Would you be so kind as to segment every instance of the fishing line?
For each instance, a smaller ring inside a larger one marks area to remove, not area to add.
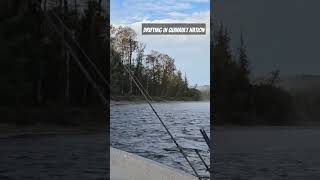
[[[196,170],[181,147],[175,139],[164,122],[163,121],[151,103],[152,99],[150,95],[142,85],[141,83],[135,76],[128,68],[126,65],[121,62],[121,63],[126,71],[132,79],[134,83],[137,87],[158,119],[167,132],[174,143],[190,166],[197,177],[201,180],[202,177],[198,174]],[[63,40],[64,43],[71,53],[78,65],[85,75],[89,81],[97,91],[99,96],[104,104],[107,104],[107,100],[101,91],[101,90],[90,75],[78,58],[74,52],[71,47],[63,37],[63,35],[56,26],[48,15],[45,13],[46,17]],[[110,88],[110,85],[103,75],[98,69],[96,66],[74,38],[71,38],[75,45],[79,48],[81,52],[86,58],[95,71],[108,87]],[[57,18],[59,22],[68,33],[71,34],[71,32],[68,27],[64,24],[60,17],[56,15],[53,11],[49,11]]]

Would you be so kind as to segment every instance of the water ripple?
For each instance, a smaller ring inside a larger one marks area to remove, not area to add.
[[[191,169],[174,144],[160,123],[156,118],[147,104],[139,103],[141,104],[116,105],[111,107],[111,126],[110,130],[111,140],[111,145],[116,148],[142,156],[167,165],[176,168],[192,173]],[[187,149],[186,152],[197,169],[203,174],[207,173],[200,161],[190,149],[199,149],[207,163],[209,162],[209,157],[208,148],[200,132],[200,128],[204,128],[210,137],[209,127],[210,121],[209,123],[210,109],[209,102],[171,102],[169,103],[155,103],[155,108],[158,112],[173,135],[181,146]]]

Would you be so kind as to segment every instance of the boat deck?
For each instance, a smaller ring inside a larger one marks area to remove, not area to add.
[[[197,180],[197,178],[182,171],[169,167],[148,159],[129,153],[114,148],[110,148],[110,180],[151,180],[149,179],[157,180]]]

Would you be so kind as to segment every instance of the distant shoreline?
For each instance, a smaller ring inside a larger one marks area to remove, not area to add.
[[[135,104],[139,104],[148,103],[144,100],[131,101],[125,100],[117,100],[119,101],[110,100],[110,104],[111,106],[118,105],[124,105]],[[164,100],[160,101],[154,101],[157,103],[173,103],[177,102],[175,103],[182,102],[210,102],[210,100],[201,100],[195,101],[189,100],[191,101],[174,100],[169,101],[167,100]]]
[[[210,101],[210,99],[196,99],[193,97],[152,97],[153,100],[157,102],[164,102],[181,101],[181,102],[188,101]],[[120,101],[137,102],[141,101],[145,101],[145,98],[142,96],[113,96],[110,101],[120,102]]]

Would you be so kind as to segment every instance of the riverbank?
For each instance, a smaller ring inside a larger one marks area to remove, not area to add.
[[[320,178],[320,144],[316,142],[320,136],[320,127],[306,126],[301,127],[293,126],[280,126],[240,127],[214,127],[214,134],[215,148],[214,157],[215,161],[214,166],[215,175],[216,179],[228,180],[235,179],[268,179],[299,180],[301,179],[316,180]]]
[[[151,98],[155,101],[159,102],[174,101],[199,101],[208,100],[209,102],[209,99],[203,99],[195,97],[164,97],[154,96]],[[145,98],[142,96],[112,96],[111,101],[145,101]]]
[[[121,105],[136,104],[147,103],[147,102],[143,96],[115,96],[117,97],[113,97],[110,101],[110,105],[112,106],[117,105]],[[152,97],[153,101],[159,103],[163,103],[188,102],[208,102],[211,100],[209,99],[195,99],[197,100],[190,98],[182,98],[184,97],[176,98],[157,97]]]
[[[148,102],[144,100],[134,101],[115,101],[111,100],[110,102],[110,106],[123,105],[138,104],[144,104]],[[154,101],[157,103],[180,103],[187,102],[185,103],[190,102],[210,102],[208,101]]]
[[[0,123],[10,124],[18,126],[28,126],[33,125],[40,124],[48,126],[71,127],[84,128],[86,129],[90,127],[94,129],[98,127],[106,127],[106,122],[105,122],[107,114],[106,110],[101,107],[60,107],[21,107],[20,108],[14,107],[0,107]]]

